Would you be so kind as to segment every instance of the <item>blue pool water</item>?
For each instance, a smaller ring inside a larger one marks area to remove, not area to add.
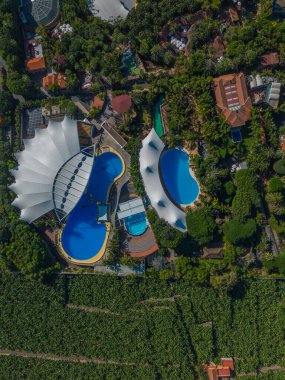
[[[142,235],[145,231],[147,227],[147,224],[145,214],[144,212],[138,214],[130,216],[124,219],[125,225],[127,232],[131,235],[137,236]]]
[[[188,154],[184,151],[178,148],[173,148],[168,150],[163,153],[160,160],[160,164],[162,179],[164,183],[165,187],[169,194],[175,202],[181,205],[185,206],[189,205],[197,199],[199,192],[199,186],[195,178],[193,178],[190,172],[189,167],[189,158]]]
[[[121,158],[114,153],[108,152],[95,158],[94,164],[92,170],[87,188],[85,192],[78,203],[72,211],[68,218],[67,222],[62,234],[62,245],[64,250],[71,258],[79,260],[87,260],[95,256],[100,250],[104,242],[107,233],[105,223],[97,224],[97,202],[106,202],[107,193],[115,178],[121,174],[123,169],[123,164]]]

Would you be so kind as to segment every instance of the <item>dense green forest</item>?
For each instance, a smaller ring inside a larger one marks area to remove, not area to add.
[[[224,356],[234,356],[238,373],[255,371],[260,367],[276,364],[284,365],[284,282],[276,280],[243,281],[229,293],[216,291],[212,288],[197,286],[193,283],[185,281],[171,282],[148,278],[139,278],[135,277],[123,278],[93,275],[71,275],[55,277],[53,282],[48,285],[30,283],[19,275],[3,273],[0,276],[0,301],[2,306],[0,310],[0,349],[5,349],[69,357],[83,357],[116,362],[116,365],[108,364],[108,378],[126,379],[133,372],[138,379],[191,379],[201,373],[201,365],[208,360],[218,360]],[[38,360],[30,360],[31,375],[53,367],[58,379],[65,369],[70,375],[80,366],[77,378],[82,378],[92,367],[99,374],[107,370],[104,366],[95,366],[96,363],[82,364],[69,363],[67,357],[67,362],[59,363],[43,362],[41,371]],[[7,358],[0,361],[3,365],[1,378],[7,378],[12,359]],[[16,359],[15,363],[19,362],[19,371],[25,372],[24,359]],[[134,364],[129,366],[125,362]]]

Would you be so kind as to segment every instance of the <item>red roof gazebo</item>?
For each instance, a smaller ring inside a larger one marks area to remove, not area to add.
[[[113,110],[121,114],[126,113],[132,106],[132,100],[130,96],[125,94],[124,95],[120,95],[113,98],[111,104]]]

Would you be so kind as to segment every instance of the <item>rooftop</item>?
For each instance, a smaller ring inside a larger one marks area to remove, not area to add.
[[[93,16],[97,16],[105,20],[109,21],[113,21],[118,18],[125,19],[131,9],[135,6],[136,0],[88,0],[88,7]]]
[[[98,96],[94,96],[94,97],[93,101],[92,106],[96,108],[102,109],[104,105],[104,100],[100,99]]]
[[[49,27],[55,22],[59,15],[60,8],[59,4],[59,0],[24,0],[19,8],[20,12],[20,16],[23,23],[31,26],[36,27],[41,24],[44,26]]]
[[[236,127],[243,126],[250,118],[251,100],[248,94],[244,73],[240,73],[238,74],[229,74],[218,77],[213,80],[214,84],[214,88],[217,105],[222,112],[224,117],[230,125],[232,127]]]
[[[126,113],[132,106],[132,100],[130,96],[125,94],[124,95],[120,95],[113,98],[112,101],[111,105],[114,111],[115,111],[122,114],[122,113]]]
[[[186,232],[186,214],[172,202],[166,194],[161,181],[159,169],[159,163],[161,154],[164,149],[165,145],[158,136],[154,129],[152,129],[146,138],[142,142],[142,146],[139,159],[140,163],[140,170],[143,180],[146,192],[149,198],[153,208],[157,211],[159,217],[163,219],[173,227],[183,232]]]
[[[25,149],[17,154],[18,168],[11,171],[15,178],[15,182],[10,187],[17,195],[12,204],[21,210],[21,219],[31,223],[46,213],[54,209],[61,217],[67,215],[74,208],[84,191],[92,168],[93,158],[88,155],[81,152],[79,142],[78,135],[77,122],[67,117],[61,122],[49,121],[48,127],[44,129],[36,129],[34,139],[24,140]]]
[[[230,379],[235,369],[233,359],[231,358],[222,358],[221,361],[221,365],[217,365],[213,363],[210,363],[210,364],[206,366],[209,380],[217,380]]]
[[[59,86],[60,89],[62,89],[66,88],[66,77],[64,74],[60,73],[51,73],[53,74],[49,74],[43,78],[42,84],[43,88],[48,89],[51,85],[55,84]]]
[[[33,58],[26,61],[25,64],[27,71],[32,72],[43,70],[47,69],[46,68],[45,60],[44,57],[36,57],[38,58]]]
[[[42,111],[40,107],[30,107],[32,108],[27,108],[23,110],[23,115],[22,122],[23,122],[22,126],[22,130],[23,138],[33,138],[35,134],[35,129],[37,128],[41,128],[45,125],[44,120],[42,115]]]
[[[145,212],[145,209],[141,198],[137,197],[121,203],[118,205],[119,210],[117,214],[118,215],[118,219],[124,219],[130,216],[135,215],[142,212]]]

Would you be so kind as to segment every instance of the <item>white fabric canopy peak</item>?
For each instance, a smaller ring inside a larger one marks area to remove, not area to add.
[[[142,142],[142,147],[140,151],[140,170],[143,180],[146,192],[151,202],[152,206],[157,212],[160,218],[164,219],[166,221],[173,227],[183,232],[186,232],[186,214],[171,201],[165,192],[161,180],[159,170],[159,163],[161,154],[165,146],[164,144],[153,128],[146,138]]]
[[[36,129],[34,139],[24,140],[25,149],[21,152],[17,153],[18,168],[10,171],[15,178],[15,182],[10,187],[17,195],[12,204],[21,209],[21,219],[30,223],[55,208],[62,209],[63,213],[68,213],[72,210],[84,191],[86,185],[92,168],[93,158],[84,155],[80,150],[77,122],[65,116],[63,122],[57,122],[50,120],[47,129]]]

